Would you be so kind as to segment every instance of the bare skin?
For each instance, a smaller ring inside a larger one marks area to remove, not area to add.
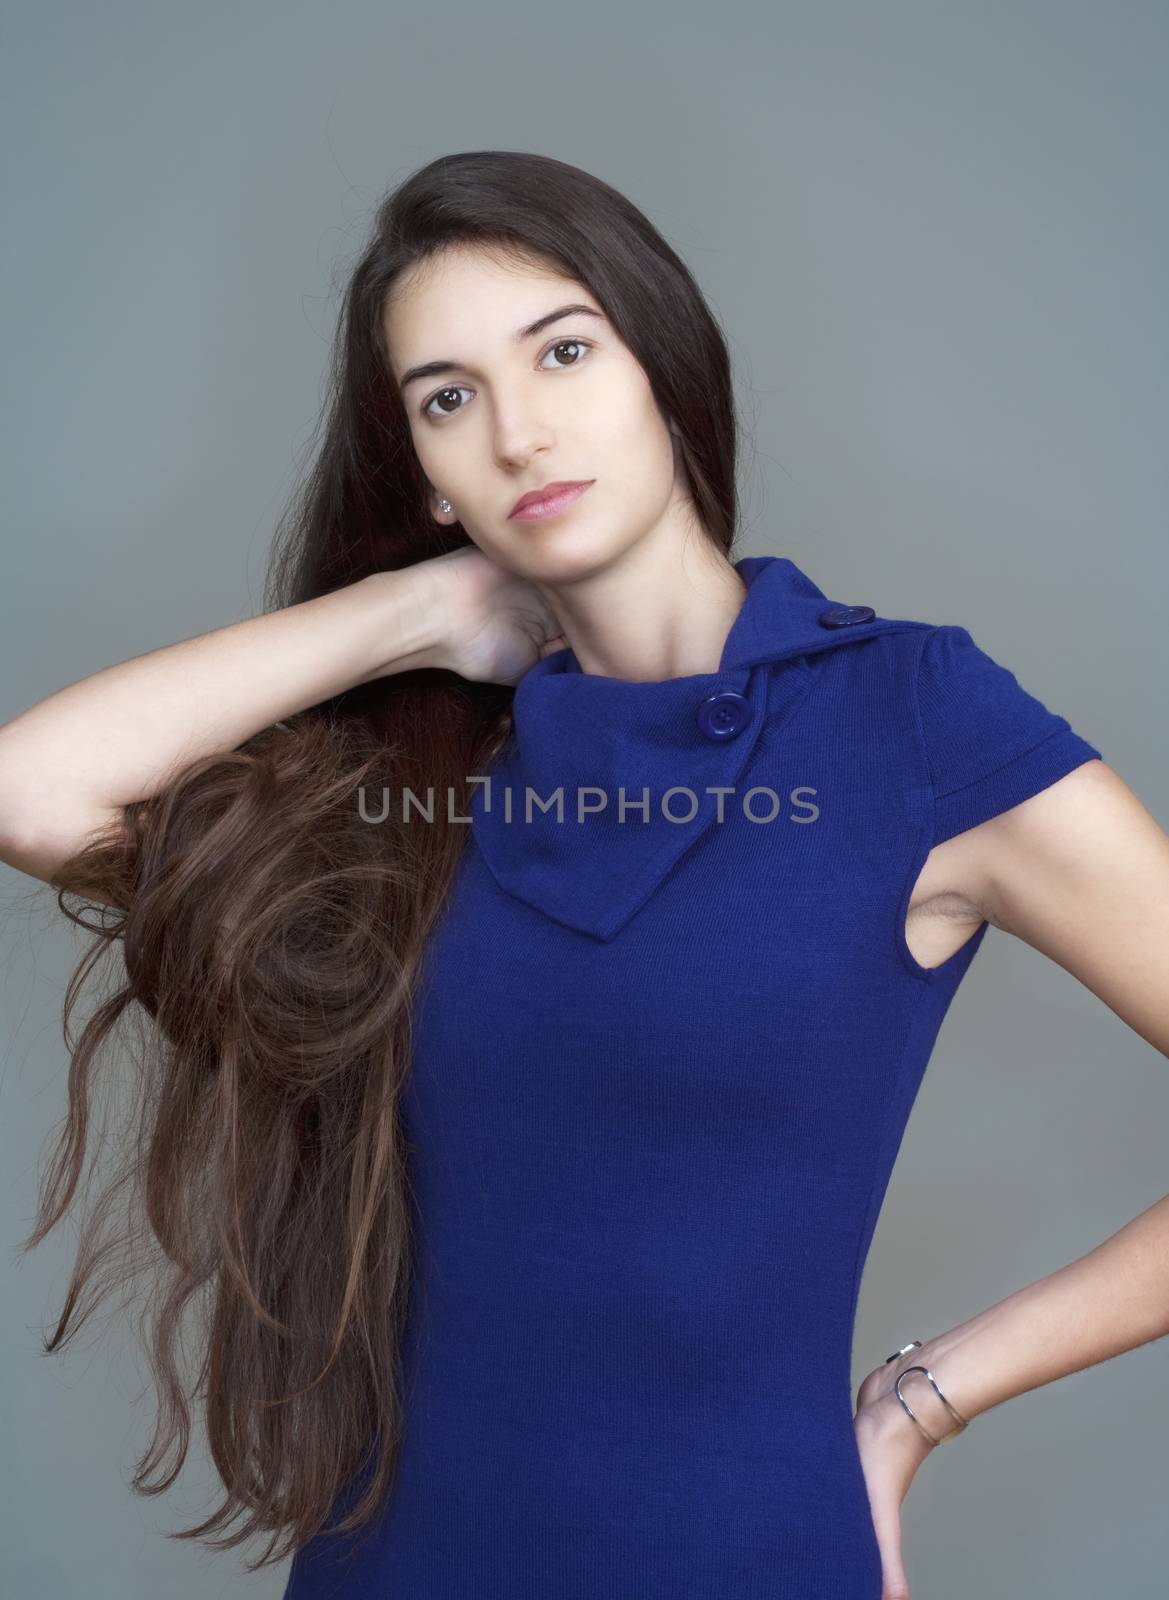
[[[987,918],[962,887],[974,881],[973,865],[981,842],[972,837],[980,831],[976,828],[943,842],[932,849],[915,882],[906,916],[905,941],[917,964],[927,968],[939,966],[967,942]]]

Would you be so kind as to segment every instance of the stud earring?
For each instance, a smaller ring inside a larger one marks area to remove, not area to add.
[[[440,508],[443,513],[448,513],[453,509],[451,503],[446,499],[444,498],[440,500]]]

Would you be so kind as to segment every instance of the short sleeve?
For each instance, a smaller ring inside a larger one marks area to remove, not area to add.
[[[1068,721],[1021,687],[1014,674],[982,651],[964,627],[947,625],[932,628],[922,647],[917,675],[917,700],[935,806],[933,843],[938,844],[1016,805],[1053,784],[1085,761],[1101,757],[1101,752],[1071,728]]]

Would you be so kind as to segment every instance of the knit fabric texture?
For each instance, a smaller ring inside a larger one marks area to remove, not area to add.
[[[716,672],[642,684],[584,673],[570,648],[543,658],[516,685],[514,736],[475,788],[465,851],[424,962],[415,1002],[414,1057],[401,1114],[408,1142],[417,1261],[404,1353],[406,1428],[394,1491],[375,1525],[356,1541],[324,1531],[296,1555],[285,1596],[470,1600],[881,1600],[880,1559],[853,1429],[852,1337],[862,1270],[904,1130],[944,1016],[989,924],[937,967],[920,966],[904,939],[909,896],[931,847],[1037,794],[1100,753],[956,626],[890,618],[830,598],[786,557],[737,560],[747,591]]]

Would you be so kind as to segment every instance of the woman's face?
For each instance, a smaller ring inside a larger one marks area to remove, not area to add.
[[[670,523],[687,524],[690,499],[671,430],[663,418],[643,370],[609,323],[596,299],[582,285],[547,268],[502,262],[487,252],[465,246],[419,264],[400,280],[387,304],[383,324],[394,377],[398,382],[419,461],[433,491],[429,511],[442,525],[458,521],[479,548],[506,569],[533,579],[562,582],[598,569],[633,544]],[[589,481],[592,487],[563,512],[539,521],[509,517],[518,498],[551,482]],[[570,305],[582,308],[544,323],[548,314]],[[435,363],[442,369],[412,376],[411,369]],[[453,505],[449,514],[439,508],[443,496]]]

